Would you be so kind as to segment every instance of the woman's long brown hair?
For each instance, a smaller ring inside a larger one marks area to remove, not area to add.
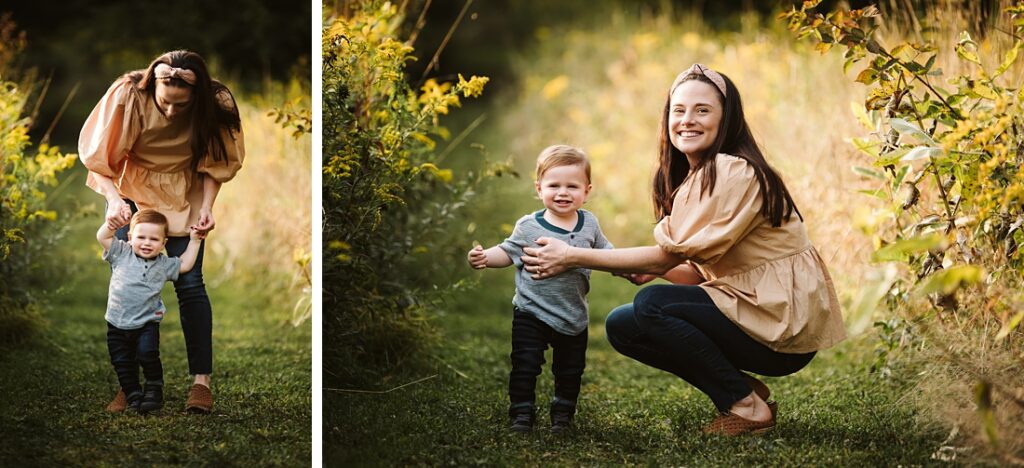
[[[784,219],[788,222],[793,212],[803,219],[783,181],[767,162],[755,140],[745,119],[739,93],[732,81],[723,73],[728,99],[715,89],[723,108],[722,120],[716,137],[709,148],[701,156],[695,171],[702,168],[701,193],[710,195],[713,191],[717,176],[714,161],[717,154],[724,153],[743,159],[752,166],[760,187],[763,203],[760,213],[771,222],[772,227],[780,227]],[[670,133],[668,118],[670,110],[671,94],[674,89],[670,89],[664,107],[660,127],[658,167],[654,176],[652,198],[656,219],[660,220],[671,213],[675,191],[691,171],[687,156],[673,146],[669,137]],[[709,79],[700,75],[690,75],[682,81],[697,80],[716,87]]]
[[[226,86],[210,77],[205,61],[199,54],[185,50],[176,50],[164,54],[156,58],[147,69],[129,72],[128,76],[137,87],[148,94],[150,99],[155,98],[156,79],[154,70],[158,64],[163,63],[172,67],[192,70],[196,76],[196,83],[192,85],[177,77],[167,79],[165,83],[170,86],[190,88],[192,92],[192,101],[189,112],[189,117],[192,122],[192,133],[191,144],[193,169],[197,166],[200,159],[209,153],[216,162],[226,161],[226,148],[220,133],[220,129],[240,130],[240,117],[232,95]],[[224,108],[217,99],[225,93],[232,104],[230,109]]]

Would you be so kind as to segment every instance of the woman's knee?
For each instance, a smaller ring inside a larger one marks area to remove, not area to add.
[[[618,349],[619,345],[628,341],[638,332],[637,328],[632,304],[624,304],[612,310],[605,319],[605,330],[607,338],[614,348]]]
[[[633,304],[633,309],[636,321],[641,328],[647,326],[652,319],[656,319],[662,315],[662,305],[665,293],[674,287],[670,285],[653,285],[644,288],[636,294]]]

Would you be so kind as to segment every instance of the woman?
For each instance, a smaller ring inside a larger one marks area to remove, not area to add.
[[[622,274],[638,285],[661,276],[676,284],[649,286],[638,293],[633,302],[614,309],[605,321],[608,339],[616,350],[641,362],[677,375],[709,396],[721,414],[704,431],[730,435],[767,430],[775,426],[777,405],[769,400],[770,393],[764,384],[741,370],[772,376],[790,375],[807,365],[818,350],[830,347],[846,337],[839,306],[828,271],[814,247],[809,243],[801,216],[779,175],[767,164],[745,121],[739,93],[729,78],[697,63],[678,76],[670,88],[662,118],[659,167],[654,178],[653,202],[658,223],[654,231],[656,246],[597,251],[570,247],[554,239],[538,238],[539,248],[527,249],[523,261],[536,278],[548,278],[571,268],[591,268]]]
[[[86,185],[107,198],[106,221],[113,229],[123,226],[116,235],[126,240],[127,224],[133,212],[139,209],[152,208],[165,215],[169,223],[168,256],[180,256],[188,244],[190,226],[205,234],[215,227],[213,206],[222,183],[231,180],[240,168],[244,157],[244,147],[239,114],[231,93],[223,84],[211,79],[204,60],[196,53],[180,50],[166,53],[156,58],[147,69],[130,72],[115,81],[88,117],[80,134],[79,155],[89,172]],[[212,371],[212,310],[202,277],[204,241],[193,269],[174,282],[180,308],[180,317],[186,344],[190,373],[195,378],[186,403],[188,412],[209,413],[214,408],[209,376]],[[107,411],[123,411],[126,405],[123,393],[119,392]]]

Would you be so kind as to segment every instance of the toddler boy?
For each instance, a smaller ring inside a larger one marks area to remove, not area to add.
[[[159,324],[166,309],[160,297],[160,292],[165,282],[176,280],[179,274],[186,273],[193,268],[204,235],[192,228],[190,235],[190,242],[181,257],[168,257],[162,253],[167,240],[168,221],[164,215],[154,210],[146,209],[136,212],[130,222],[128,242],[114,238],[115,230],[106,222],[99,228],[96,237],[104,249],[103,259],[110,263],[112,271],[106,313],[108,350],[122,391],[126,398],[128,411],[146,413],[160,409],[163,405],[163,372],[159,354]],[[145,387],[140,386],[138,375],[140,364],[145,378]]]
[[[550,406],[551,432],[560,433],[571,428],[581,384],[587,346],[589,269],[575,269],[541,280],[534,280],[521,261],[524,247],[535,246],[534,241],[540,237],[556,238],[576,247],[608,249],[613,245],[603,236],[595,215],[581,208],[591,190],[589,161],[583,150],[565,145],[554,145],[542,151],[537,160],[535,189],[545,209],[524,216],[518,220],[511,236],[502,243],[485,250],[478,245],[468,252],[468,263],[476,269],[516,266],[511,362],[512,368],[509,379],[510,429],[519,432],[529,431],[533,427],[535,418],[535,383],[544,362],[544,353],[549,345],[553,348],[552,369],[555,379],[555,394]]]

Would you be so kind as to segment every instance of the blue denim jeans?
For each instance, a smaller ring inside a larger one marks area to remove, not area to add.
[[[163,385],[163,372],[159,350],[159,322],[147,322],[141,329],[129,330],[119,329],[108,322],[107,339],[108,349],[111,361],[117,375],[119,383],[125,395],[134,399],[134,394],[140,394],[142,390],[139,380],[139,368],[141,365],[147,385]]]
[[[552,373],[554,377],[555,394],[552,407],[563,406],[574,409],[580,391],[582,375],[585,367],[585,358],[588,336],[586,331],[576,336],[563,335],[529,313],[514,308],[512,328],[512,351],[510,355],[512,366],[509,378],[510,415],[533,411],[535,406],[535,384],[545,362],[544,353],[550,344],[552,351]]]
[[[185,340],[190,374],[212,374],[212,308],[204,283],[202,269],[205,246],[205,239],[201,244],[194,266],[188,273],[182,274],[173,282],[179,304],[181,324]],[[168,257],[180,257],[187,248],[190,238],[186,237],[169,237],[166,246]],[[127,241],[128,225],[115,231],[115,238]],[[134,214],[137,210],[135,203],[126,199]]]
[[[617,307],[606,317],[606,334],[611,345],[619,352],[645,364],[675,374],[708,395],[720,412],[725,412],[738,401],[750,395],[752,389],[744,380],[741,370],[772,376],[789,375],[801,369],[811,361],[816,353],[790,354],[776,352],[753,339],[722,313],[702,288],[688,285],[655,285],[644,288],[636,295],[633,303]]]

